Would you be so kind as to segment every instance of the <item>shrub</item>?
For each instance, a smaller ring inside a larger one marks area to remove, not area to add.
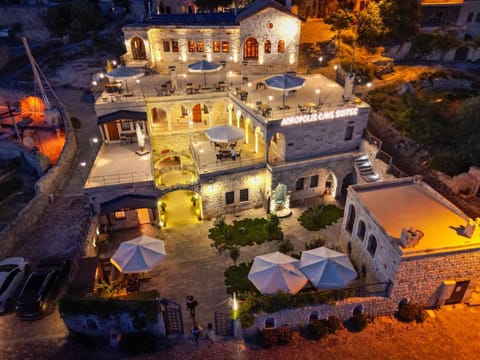
[[[262,329],[260,332],[261,343],[264,348],[269,348],[275,345],[280,345],[287,344],[291,341],[292,337],[292,332],[287,326],[283,326],[279,328],[274,328]]]
[[[282,253],[287,254],[292,251],[294,250],[294,248],[290,240],[288,239],[286,239],[282,241],[279,246],[278,251]]]
[[[305,328],[304,335],[307,339],[314,340],[318,340],[324,337],[328,334],[330,333],[327,323],[325,320],[313,320],[309,322]]]
[[[305,244],[305,250],[309,250],[324,246],[326,241],[326,240],[321,237],[318,237],[320,238],[311,241]]]
[[[424,322],[426,318],[426,314],[424,310],[424,306],[420,304],[404,304],[398,307],[397,318],[402,321],[407,322],[411,322],[415,320],[416,322],[420,323]]]
[[[364,330],[367,326],[369,321],[368,316],[359,312],[354,314],[350,320],[350,324],[351,324],[354,331],[360,331]]]
[[[343,324],[340,318],[339,318],[335,316],[331,316],[326,320],[326,324],[329,331],[329,333],[335,333],[338,329],[342,329],[343,328]]]
[[[306,209],[298,219],[302,226],[311,231],[317,231],[330,225],[338,221],[339,218],[343,216],[343,210],[333,205],[323,205]]]

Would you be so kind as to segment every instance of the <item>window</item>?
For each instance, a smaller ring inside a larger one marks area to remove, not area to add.
[[[134,37],[131,41],[132,56],[134,60],[146,60],[146,55],[144,43],[142,39],[138,37]]]
[[[126,212],[122,210],[120,211],[116,211],[114,212],[114,216],[115,220],[122,220],[126,219]]]
[[[227,53],[229,52],[229,42],[227,41],[222,41],[222,52]]]
[[[352,125],[347,125],[344,138],[345,141],[351,140],[353,138],[353,134],[354,126]]]
[[[98,326],[95,320],[88,318],[90,319],[86,319],[86,324],[88,329],[91,330],[98,330]]]
[[[279,40],[278,43],[278,53],[284,53],[285,49],[285,41],[283,40]]]
[[[376,252],[377,246],[377,241],[374,235],[370,235],[368,241],[367,250],[372,257],[374,257]]]
[[[317,311],[312,311],[310,314],[309,318],[309,322],[316,320],[320,319],[319,318],[319,312]]]
[[[234,191],[229,191],[231,192],[226,192],[225,195],[226,203],[227,205],[235,203],[234,202]]]
[[[350,205],[348,213],[347,221],[346,226],[346,230],[350,233],[352,232],[355,221],[356,215],[356,211],[354,206],[352,205]]]
[[[467,17],[466,23],[471,23],[473,18],[473,14],[474,16],[473,12],[470,12]]]
[[[168,41],[163,41],[163,51],[166,52],[170,52],[170,42]]]
[[[241,189],[240,192],[240,200],[241,202],[246,201],[248,201],[249,195],[249,189],[247,188],[245,189]]]
[[[131,126],[130,121],[126,120],[122,120],[121,123],[121,130],[126,131],[127,131],[131,130]]]
[[[303,190],[304,188],[304,178],[301,178],[296,181],[296,185],[295,189],[298,191]]]
[[[319,176],[317,175],[313,175],[312,177],[311,175],[310,182],[310,188],[316,188],[318,185]]]
[[[362,241],[364,240],[366,232],[366,226],[364,222],[363,221],[359,221],[359,223],[357,231],[357,237]]]
[[[203,52],[204,50],[203,43],[204,42],[200,40],[198,41],[197,42],[197,52]]]
[[[254,38],[249,38],[245,41],[244,48],[244,59],[258,59],[258,43],[256,39]]]
[[[189,40],[188,42],[188,46],[189,52],[194,52],[195,50],[195,42],[193,40]]]
[[[172,52],[179,52],[178,41],[174,40],[172,40]]]
[[[274,328],[275,326],[275,318],[271,317],[270,317],[265,320],[265,328]]]
[[[264,53],[271,53],[271,42],[268,40],[267,39],[264,43]]]
[[[220,52],[220,41],[215,41],[217,40],[213,41],[213,52],[217,53]]]

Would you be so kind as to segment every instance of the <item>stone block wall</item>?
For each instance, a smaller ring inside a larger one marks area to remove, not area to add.
[[[387,298],[379,297],[369,297],[367,298],[350,298],[337,302],[333,305],[326,304],[320,305],[313,305],[292,309],[285,309],[274,314],[264,313],[255,315],[254,325],[248,328],[242,330],[244,335],[248,335],[253,334],[260,329],[265,328],[265,323],[268,318],[273,318],[275,323],[275,327],[279,327],[286,324],[290,327],[299,327],[303,324],[308,323],[311,314],[315,311],[319,313],[319,319],[324,319],[334,315],[342,320],[347,320],[352,316],[355,309],[359,310],[364,314],[372,316],[377,316],[395,313],[399,305]]]
[[[391,297],[394,301],[399,301],[404,298],[410,299],[410,302],[424,304],[428,307],[443,305],[437,303],[439,300],[439,293],[443,282],[448,280],[455,281],[471,280],[463,299],[464,302],[469,299],[480,278],[480,251],[477,249],[466,250],[440,254],[419,256],[405,259],[400,263],[396,277],[393,282]]]
[[[110,331],[114,328],[119,328],[122,334],[138,332],[144,330],[135,328],[134,319],[127,313],[122,313],[117,316],[103,317],[91,314],[80,314],[76,315],[68,314],[61,314],[62,319],[70,332],[83,334],[88,336],[110,338]],[[165,328],[161,314],[159,314],[157,318],[157,324],[148,324],[146,331],[158,337],[165,336]]]

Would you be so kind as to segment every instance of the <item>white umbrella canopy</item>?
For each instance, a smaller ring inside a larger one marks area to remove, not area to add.
[[[295,90],[300,88],[304,86],[306,79],[294,75],[285,74],[281,75],[277,75],[269,78],[264,81],[267,87],[272,89],[277,90],[283,91],[283,105],[285,105],[285,91],[290,90]]]
[[[241,139],[244,135],[242,130],[230,125],[219,125],[221,126],[216,126],[209,129],[204,132],[211,142],[212,141],[220,143],[224,143],[233,142]]]
[[[222,65],[211,62],[204,60],[202,60],[188,65],[188,69],[190,72],[197,73],[203,73],[204,75],[204,85],[206,85],[206,73],[212,72],[216,72],[222,68]]]
[[[128,80],[131,80],[139,78],[144,76],[144,71],[140,69],[124,66],[118,66],[118,67],[106,73],[107,78],[118,80],[125,81],[127,93],[128,93]]]
[[[298,260],[279,252],[272,253],[255,257],[253,264],[247,277],[262,294],[273,294],[279,291],[294,294],[301,290],[307,284],[308,280],[298,269]]]
[[[347,255],[324,247],[321,247],[302,252],[301,258],[299,264],[299,268],[307,277],[314,287],[321,289],[328,289],[343,288],[349,285],[352,281],[356,279],[357,274]]]
[[[111,263],[122,273],[137,273],[148,272],[154,269],[166,256],[164,241],[143,235],[133,239],[122,243],[110,259]]]

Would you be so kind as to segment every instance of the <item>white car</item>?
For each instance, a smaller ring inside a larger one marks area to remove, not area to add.
[[[21,257],[12,257],[0,261],[0,313],[13,309],[14,299],[17,289],[28,272],[30,268],[29,262],[25,259]]]

